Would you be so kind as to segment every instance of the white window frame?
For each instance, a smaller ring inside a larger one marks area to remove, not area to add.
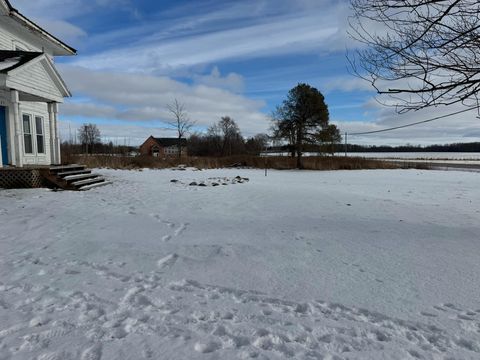
[[[35,121],[34,120],[35,126],[34,128],[35,132],[35,146],[36,154],[46,155],[46,151],[45,134],[44,117],[39,115],[34,115],[33,117]],[[42,139],[43,151],[44,152],[39,152],[38,149],[38,138],[40,135]],[[37,119],[40,119],[41,129],[41,134],[38,133],[37,128]]]
[[[13,40],[12,42],[13,46],[13,50],[16,51],[29,51],[29,47],[25,44],[17,40]]]
[[[24,155],[29,156],[33,156],[36,154],[35,147],[36,149],[35,136],[33,131],[32,122],[32,118],[33,118],[32,114],[26,113],[22,113],[22,124],[23,144],[23,149]],[[31,146],[32,152],[26,152],[26,145],[25,136],[29,135],[31,140]],[[30,130],[30,132],[28,133],[25,132],[25,122],[24,117],[27,116]]]
[[[155,146],[152,146],[152,156],[157,157],[159,157],[160,153],[160,149],[157,145],[153,145]]]

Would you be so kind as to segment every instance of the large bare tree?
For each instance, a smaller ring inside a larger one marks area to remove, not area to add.
[[[192,121],[189,117],[184,104],[180,102],[175,98],[171,103],[167,104],[167,109],[172,117],[172,121],[166,123],[177,131],[178,141],[178,156],[181,157],[182,155],[182,144],[181,140],[186,138],[185,136],[191,129],[195,124],[195,121]]]
[[[78,136],[79,142],[85,147],[85,151],[88,155],[88,153],[93,151],[93,147],[97,144],[101,142],[101,135],[100,131],[96,125],[90,123],[88,124],[83,124],[78,130]]]
[[[229,156],[239,154],[244,152],[245,143],[238,126],[234,119],[228,116],[223,116],[221,120],[209,127],[207,131],[207,135],[212,141],[212,145],[217,153],[222,156]]]
[[[350,34],[364,44],[349,57],[355,73],[371,82],[379,94],[388,94],[395,100],[383,102],[395,106],[400,113],[440,105],[462,104],[470,108],[478,108],[480,84],[480,2],[476,0],[350,0],[353,14],[350,20]]]

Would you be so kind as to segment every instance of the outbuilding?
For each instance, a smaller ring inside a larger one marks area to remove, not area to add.
[[[187,140],[183,138],[180,139],[176,138],[157,138],[150,136],[140,147],[140,151],[141,155],[147,155],[155,157],[159,157],[163,158],[168,157],[179,156],[179,150],[182,156],[187,156]]]

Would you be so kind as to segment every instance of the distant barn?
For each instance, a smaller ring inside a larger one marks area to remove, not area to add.
[[[147,155],[157,157],[167,157],[178,156],[180,150],[182,156],[187,155],[187,139],[169,138],[157,138],[150,136],[140,147],[140,155]]]

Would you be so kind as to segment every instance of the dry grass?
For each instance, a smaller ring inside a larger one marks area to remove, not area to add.
[[[221,157],[216,158],[208,157],[188,157],[180,159],[176,158],[161,159],[145,156],[132,157],[122,156],[94,155],[87,156],[81,155],[71,155],[64,158],[64,162],[68,164],[83,164],[91,168],[135,169],[140,168],[169,168],[182,164],[203,169],[235,167],[240,166],[256,168],[264,168],[284,170],[296,168],[296,159],[289,157],[273,157],[243,156]],[[416,167],[415,164],[396,164],[385,161],[361,158],[357,157],[304,157],[304,168],[307,170],[349,170],[372,169],[392,169],[406,167]]]

